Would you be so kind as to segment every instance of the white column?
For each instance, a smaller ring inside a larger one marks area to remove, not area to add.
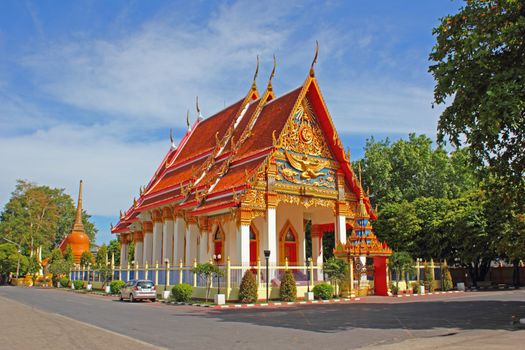
[[[128,263],[128,244],[123,242],[122,244],[121,242],[121,249],[120,260],[122,268],[126,268]]]
[[[264,250],[270,250],[271,253],[269,259],[269,265],[276,265],[278,248],[277,244],[276,221],[276,208],[268,208],[267,211],[266,224],[267,222],[267,237],[266,237]]]
[[[153,231],[153,247],[152,264],[155,264],[157,262],[161,263],[162,259],[162,237],[163,225],[162,221],[159,220],[154,222]]]
[[[336,218],[336,243],[340,242],[344,244],[346,243],[346,217],[342,215],[337,215]]]
[[[153,233],[151,232],[144,232],[143,255],[143,265],[147,262],[149,266],[152,266],[152,261],[153,241]]]
[[[141,268],[143,265],[143,241],[137,241],[139,240],[135,241],[135,261]]]
[[[172,252],[173,250],[173,239],[174,223],[172,219],[165,219],[163,228],[162,251],[163,251],[162,258],[162,263],[164,266],[164,260],[168,258],[171,263],[173,260]]]
[[[188,223],[186,230],[186,265],[190,266],[196,258],[197,252],[197,238],[199,233],[197,225],[194,223]]]
[[[239,263],[244,266],[249,266],[250,262],[250,226],[245,224],[241,224],[239,228],[239,233],[237,239],[237,255],[239,259]]]
[[[205,231],[204,231],[200,233],[199,246],[199,253],[198,262],[204,263],[209,261],[210,257],[210,255],[208,251],[209,241],[208,243],[209,237],[209,232]]]
[[[173,257],[174,263],[178,264],[180,260],[184,260],[184,247],[185,227],[185,223],[183,217],[176,217],[174,224],[174,246]]]

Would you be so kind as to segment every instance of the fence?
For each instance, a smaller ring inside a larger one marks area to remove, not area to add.
[[[135,279],[145,279],[152,280],[160,289],[165,290],[172,286],[182,283],[190,284],[195,288],[207,289],[207,281],[193,271],[197,265],[196,261],[190,266],[184,265],[181,260],[177,266],[171,266],[168,261],[164,266],[157,264],[151,267],[146,264],[142,267],[137,265],[129,265],[125,267],[112,267],[106,270],[91,269],[78,266],[70,272],[70,280],[82,280],[88,282],[108,283],[112,280],[120,280],[127,281]],[[291,270],[295,278],[297,287],[308,287],[308,281],[311,288],[317,282],[323,280],[322,266],[309,265],[297,266],[289,266],[286,261],[284,266],[274,265],[269,265],[267,274],[266,266],[259,261],[255,266],[232,266],[228,258],[226,264],[218,266],[221,273],[213,275],[210,288],[221,290],[228,295],[238,290],[245,272],[250,269],[255,275],[258,288],[262,289],[266,288],[266,282],[272,288],[279,288],[281,278],[285,270]]]

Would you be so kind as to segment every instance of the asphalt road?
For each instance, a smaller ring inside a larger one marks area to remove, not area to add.
[[[525,290],[518,291],[463,293],[454,295],[411,298],[400,298],[370,297],[354,303],[293,306],[269,309],[259,308],[218,310],[185,306],[173,306],[156,303],[134,303],[120,302],[112,298],[90,295],[81,295],[65,291],[8,287],[0,287],[0,296],[13,300],[45,312],[54,313],[164,348],[217,349],[298,349],[352,349],[364,347],[427,349],[438,347],[451,349],[472,348],[477,344],[486,348],[503,349],[520,347],[525,341],[525,330],[518,330],[510,324],[512,316],[525,317]],[[0,338],[10,335],[4,333],[6,328],[0,328]]]

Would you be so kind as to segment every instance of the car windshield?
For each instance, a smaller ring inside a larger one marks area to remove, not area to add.
[[[137,286],[143,288],[151,288],[153,287],[153,283],[150,281],[141,281],[137,283]]]

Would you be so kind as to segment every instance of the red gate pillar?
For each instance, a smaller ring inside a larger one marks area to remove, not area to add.
[[[374,266],[374,295],[388,296],[387,273],[387,257],[382,256],[378,256],[373,258]]]

